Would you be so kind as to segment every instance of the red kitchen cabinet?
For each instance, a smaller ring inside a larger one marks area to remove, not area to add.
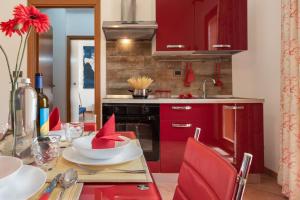
[[[164,104],[160,106],[161,111],[160,132],[160,146],[161,152],[160,156],[161,168],[161,172],[166,173],[175,173],[179,171],[183,158],[184,151],[186,143],[188,138],[194,136],[195,128],[200,126],[201,132],[200,139],[209,143],[213,134],[214,130],[213,124],[215,121],[214,117],[216,117],[214,113],[218,111],[216,104],[195,104],[187,105],[173,104],[175,105],[168,104]]]
[[[250,171],[250,173],[263,173],[264,169],[264,146],[263,123],[263,104],[237,104],[236,117],[236,159],[237,169],[241,166],[242,161],[244,152],[252,153],[253,159]]]
[[[203,143],[209,146],[227,159],[239,169],[245,152],[253,154],[253,160],[250,173],[263,173],[264,166],[263,127],[263,104],[259,103],[250,103],[248,104],[192,104],[188,105],[172,104],[164,104],[160,106],[160,114],[161,118],[160,125],[160,167],[162,173],[175,173],[179,171],[182,161],[187,139],[194,136],[195,128],[197,127],[201,128],[201,131],[199,140]]]
[[[193,50],[194,40],[194,12],[195,8],[193,2],[195,0],[156,0],[156,19],[159,27],[156,34],[156,49],[159,51],[180,51]]]
[[[264,139],[263,132],[263,104],[257,103],[258,104],[253,103],[249,104],[220,104],[218,117],[220,122],[217,137],[215,137],[215,143],[205,143],[213,148],[221,151],[225,158],[226,158],[235,165],[238,170],[242,162],[243,156],[245,152],[253,154],[253,159],[250,171],[252,173],[263,173],[264,167],[264,150],[263,143]]]
[[[247,50],[247,0],[187,0],[183,1],[177,0],[157,0],[156,3],[157,10],[156,17],[157,17],[158,29],[156,37],[156,51],[184,51],[188,50],[197,51],[236,51]]]

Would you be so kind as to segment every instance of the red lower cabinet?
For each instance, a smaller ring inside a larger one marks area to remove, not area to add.
[[[179,172],[183,158],[186,142],[189,137],[193,137],[196,127],[202,128],[199,141],[209,146],[219,153],[233,164],[239,169],[245,152],[253,154],[253,160],[250,173],[262,173],[264,168],[263,127],[263,104],[259,103],[250,103],[248,104],[210,104],[172,105],[169,104],[161,105],[160,136],[160,170],[164,173],[174,173]]]
[[[177,105],[165,104],[161,106],[160,136],[160,150],[161,172],[168,173],[178,173],[182,162],[185,146],[188,138],[194,136],[196,126],[201,128],[201,134],[200,138],[204,141],[211,141],[211,134],[215,131],[213,124],[215,121],[214,114],[217,110],[216,105],[212,104],[203,104],[181,105]]]
[[[151,173],[160,173],[161,169],[160,171],[160,161],[147,161],[147,165]]]
[[[250,173],[263,173],[264,169],[264,146],[263,123],[263,104],[238,104],[236,111],[236,163],[238,168],[240,168],[244,153],[247,152],[253,154],[253,159],[250,170]]]

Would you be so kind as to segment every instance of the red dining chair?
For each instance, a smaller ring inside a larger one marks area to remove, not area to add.
[[[182,165],[180,171],[177,185],[173,200],[199,200],[197,199],[206,200],[238,200],[242,199],[248,174],[252,159],[252,154],[247,154],[246,152],[239,175],[235,168],[230,163],[209,147],[198,141],[201,129],[196,129],[195,138],[189,138],[187,144]]]

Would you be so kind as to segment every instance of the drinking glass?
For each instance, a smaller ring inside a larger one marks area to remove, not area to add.
[[[68,123],[64,124],[64,128],[66,136],[66,140],[69,142],[72,142],[72,140],[80,137],[83,135],[83,128],[84,130],[83,123],[81,122],[70,122],[72,123]]]
[[[60,149],[59,145],[60,139],[61,137],[57,135],[50,135],[52,136],[42,137],[37,137],[33,139],[32,148],[32,153],[34,157],[35,163],[40,167],[46,171],[48,171],[55,167],[58,158],[60,154]]]
[[[84,133],[85,131],[87,135],[89,135],[95,133],[97,130],[97,115],[95,114],[91,114],[90,117],[85,120],[84,125]]]

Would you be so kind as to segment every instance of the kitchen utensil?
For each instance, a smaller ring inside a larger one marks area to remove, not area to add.
[[[50,170],[56,165],[57,159],[59,156],[60,149],[59,144],[60,140],[60,136],[56,135],[50,135],[52,136],[44,137],[38,137],[33,140],[32,147],[32,153],[33,153],[36,164],[42,168],[47,171]]]
[[[23,165],[23,161],[18,158],[10,156],[0,156],[0,185],[5,183],[7,180],[12,178],[19,172]]]
[[[79,168],[87,172],[88,174],[93,175],[99,173],[124,173],[135,174],[146,173],[146,170],[143,169],[139,170],[134,170],[118,169],[112,169],[107,171],[106,169],[97,170],[88,168],[88,167],[78,164],[76,164]]]
[[[220,80],[221,72],[221,63],[216,63],[215,66],[215,79],[216,81],[215,86],[221,87],[223,86],[223,82]]]
[[[0,185],[0,199],[15,200],[23,200],[28,199],[39,191],[40,191],[44,184],[45,184],[47,176],[45,172],[42,170],[40,168],[28,165],[23,165],[23,166],[20,170],[13,178],[9,178],[5,183]]]
[[[132,93],[133,98],[141,99],[145,99],[148,98],[149,94],[151,91],[150,89],[135,89],[131,90],[127,90]]]
[[[100,159],[102,160],[96,159],[92,159],[82,156],[76,149],[71,147],[64,149],[63,154],[62,153],[63,158],[71,162],[83,165],[103,166],[106,165],[113,165],[125,163],[137,159],[144,154],[141,148],[136,145],[136,144],[131,142],[128,146],[128,148],[126,148],[119,154],[109,159]]]
[[[38,199],[41,200],[48,200],[52,192],[57,185],[62,174],[60,173],[56,175],[50,183],[48,187],[44,190],[40,198]]]
[[[115,143],[117,143],[115,148],[99,149],[92,149],[91,141],[92,141],[94,137],[92,134],[91,136],[87,136],[79,138],[74,140],[72,144],[75,149],[83,156],[92,159],[109,159],[119,154],[126,148],[127,148],[130,143],[130,139],[126,138],[127,137],[119,136],[119,137],[125,141],[117,142]]]
[[[72,169],[69,169],[61,175],[61,176],[59,180],[60,183],[63,189],[60,194],[59,196],[59,200],[61,200],[66,189],[70,187],[74,184],[76,184],[78,180],[78,176],[77,171],[71,168]]]

